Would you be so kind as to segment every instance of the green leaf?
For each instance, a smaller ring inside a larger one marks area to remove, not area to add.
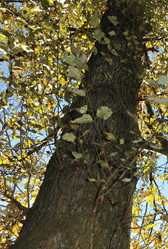
[[[111,52],[113,55],[118,56],[118,54],[115,49],[112,49]]]
[[[78,49],[73,45],[71,45],[71,50],[74,55],[77,56],[79,53]]]
[[[75,88],[69,87],[68,86],[68,91],[80,96],[84,96],[82,97],[86,96],[86,94],[85,90]]]
[[[77,57],[75,58],[74,61],[76,65],[77,68],[79,69],[83,69],[88,70],[88,65],[86,64],[87,58],[88,57],[84,54],[81,55],[83,56]]]
[[[156,103],[164,105],[168,104],[168,98],[160,98],[157,96],[153,95],[153,96],[146,97],[147,100],[156,102]]]
[[[100,22],[98,11],[96,11],[93,15],[91,19],[90,20],[89,24],[93,26],[98,26]]]
[[[82,157],[82,153],[79,153],[75,151],[71,153],[73,154],[72,155],[77,159],[83,158]]]
[[[91,116],[88,114],[84,114],[83,116],[72,121],[70,122],[75,123],[82,124],[87,123],[91,123],[93,121]]]
[[[163,75],[159,77],[158,80],[158,84],[163,85],[168,85],[168,77]]]
[[[105,120],[107,120],[112,114],[112,113],[111,109],[106,106],[102,106],[98,108],[97,111],[97,117],[102,118]]]
[[[82,107],[78,109],[78,112],[82,114],[86,113],[87,109],[87,105],[86,105],[82,106]]]
[[[129,30],[128,29],[124,31],[123,34],[123,35],[127,37],[129,33]]]
[[[113,152],[108,156],[111,157],[116,156],[118,153],[119,152],[115,151]]]
[[[71,54],[71,56],[68,56],[68,53],[65,52],[64,58],[65,62],[66,63],[72,66],[76,66],[76,63],[74,61],[76,57],[74,54]]]
[[[105,44],[110,44],[110,39],[109,39],[106,37],[104,37],[104,40]]]
[[[115,136],[111,133],[105,132],[106,136],[107,134],[107,139],[110,140],[115,140]]]
[[[69,77],[78,81],[81,81],[82,75],[81,71],[79,69],[72,66],[69,66],[69,70],[68,77]]]
[[[153,85],[159,85],[157,84],[162,85],[168,85],[168,77],[164,75],[163,75],[159,77],[157,81],[154,80],[150,81],[150,84]]]
[[[74,143],[74,142],[76,138],[76,136],[72,133],[65,133],[62,137],[63,140]]]
[[[94,178],[88,178],[88,181],[92,182],[96,182],[97,180]]]
[[[94,34],[97,41],[98,39],[99,43],[101,40],[105,35],[104,31],[103,33],[101,29],[96,29],[94,32]]]
[[[115,31],[111,31],[108,33],[111,37],[116,35],[116,32]]]
[[[115,26],[120,23],[117,21],[117,17],[115,16],[108,16],[108,18],[113,25]]]

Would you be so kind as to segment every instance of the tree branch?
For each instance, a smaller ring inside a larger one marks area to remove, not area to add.
[[[163,138],[159,139],[157,138],[159,137],[155,136],[157,139],[161,144],[161,146],[158,146],[148,142],[144,140],[144,142],[142,142],[143,146],[142,145],[142,149],[147,149],[145,150],[153,151],[153,152],[162,154],[166,156],[168,156],[168,142],[167,140]]]
[[[19,210],[23,211],[25,215],[27,215],[29,211],[29,209],[24,206],[21,206],[23,205],[12,196],[9,195],[5,192],[1,191],[2,194],[13,202],[19,209]]]

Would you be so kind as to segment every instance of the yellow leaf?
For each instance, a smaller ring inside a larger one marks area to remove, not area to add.
[[[146,197],[146,200],[149,205],[150,203],[151,208],[152,207],[154,199],[154,196],[152,195],[150,195]]]
[[[125,142],[123,138],[121,139],[120,140],[120,145],[123,145]]]
[[[160,223],[155,223],[153,224],[149,224],[145,227],[147,228],[151,228],[157,225],[158,224]]]

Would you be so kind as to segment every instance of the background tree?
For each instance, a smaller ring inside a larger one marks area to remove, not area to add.
[[[124,0],[120,1],[67,1],[63,4],[53,0],[44,1],[24,1],[21,6],[8,2],[1,2],[1,61],[4,66],[7,61],[9,74],[3,69],[2,78],[3,88],[1,92],[1,190],[3,205],[1,215],[1,248],[7,247],[18,233],[26,216],[28,216],[16,244],[10,248],[130,248],[129,240],[131,220],[133,231],[132,248],[143,248],[145,243],[147,248],[166,248],[167,240],[167,201],[158,186],[157,177],[167,180],[167,170],[157,166],[158,152],[167,155],[167,81],[167,1]],[[45,157],[53,154],[47,168],[44,180],[35,203],[31,208],[42,181],[46,163]],[[135,192],[132,215],[132,199],[138,179],[141,184],[141,189]],[[149,52],[153,53],[154,59],[149,58]],[[158,225],[156,220],[160,220]]]

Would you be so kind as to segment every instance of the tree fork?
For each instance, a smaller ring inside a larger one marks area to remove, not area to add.
[[[73,103],[71,109],[79,108],[84,105],[88,105],[88,113],[92,116],[93,122],[89,124],[82,124],[78,130],[73,130],[70,122],[80,115],[74,111],[67,113],[64,118],[67,128],[63,133],[72,132],[78,137],[83,139],[82,144],[80,138],[75,144],[59,139],[57,148],[48,165],[44,180],[35,203],[32,207],[18,239],[11,249],[36,249],[45,248],[92,249],[128,249],[130,245],[130,233],[132,198],[137,180],[135,176],[137,151],[133,146],[133,142],[139,135],[139,131],[136,116],[136,108],[138,101],[138,93],[141,82],[141,77],[143,70],[141,60],[144,47],[142,42],[145,31],[143,27],[144,4],[131,1],[108,1],[108,8],[102,18],[101,28],[105,35],[100,42],[96,42],[97,54],[92,56],[88,64],[89,70],[85,75],[81,85],[87,92],[87,97],[77,97]],[[112,115],[106,120],[96,117],[97,109],[104,105],[112,110]],[[73,151],[83,154],[84,159],[74,160]],[[107,139],[108,134],[113,134],[114,139]],[[110,36],[111,31],[115,31],[115,36]]]

